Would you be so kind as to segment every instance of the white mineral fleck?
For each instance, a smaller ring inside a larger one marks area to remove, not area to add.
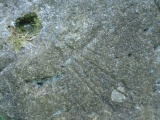
[[[124,102],[126,99],[125,95],[121,93],[122,91],[124,94],[125,91],[123,87],[118,87],[116,91],[116,89],[112,91],[111,98],[112,101],[117,102]],[[119,92],[120,90],[121,92]]]

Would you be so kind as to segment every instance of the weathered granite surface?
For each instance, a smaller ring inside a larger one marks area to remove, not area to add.
[[[160,120],[160,0],[0,0],[0,119],[9,120]],[[5,41],[11,34],[7,27],[10,26],[14,27],[15,20],[19,17],[24,15],[33,11],[38,15],[41,26],[38,33],[30,40],[23,41],[22,48],[16,51]]]

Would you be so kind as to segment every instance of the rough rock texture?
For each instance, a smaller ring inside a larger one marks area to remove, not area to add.
[[[0,120],[2,117],[6,120],[160,120],[160,0],[0,0]],[[41,25],[39,32],[32,40],[23,42],[22,47],[19,51],[15,51],[4,41],[9,37],[10,32],[6,26],[12,26],[17,18],[33,11],[37,14]]]

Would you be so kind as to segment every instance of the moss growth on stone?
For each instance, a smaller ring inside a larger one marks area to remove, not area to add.
[[[23,16],[16,19],[15,24],[16,30],[19,32],[36,33],[38,31],[39,25],[38,17],[36,13],[34,12],[30,13],[29,13]]]
[[[12,34],[8,37],[7,41],[4,42],[9,43],[14,50],[18,50],[22,47],[22,43],[25,41],[29,40],[38,33],[39,27],[40,26],[37,14],[34,12],[30,12],[32,13],[29,13],[25,15],[24,15],[21,17],[17,18],[15,22],[15,26],[10,28],[10,34]]]
[[[0,120],[4,120],[4,119],[0,114]]]
[[[12,49],[16,50],[16,51],[20,49],[22,46],[23,48],[22,44],[23,42],[29,40],[30,39],[29,35],[30,36],[32,35],[19,34],[15,34],[11,33],[10,38],[9,36],[6,42],[7,43],[9,43]]]

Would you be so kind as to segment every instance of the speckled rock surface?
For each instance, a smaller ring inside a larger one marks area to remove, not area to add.
[[[68,0],[0,0],[0,118],[7,120],[160,120],[160,0]],[[6,41],[11,33],[8,26],[14,27],[14,23],[17,18],[33,11],[37,14],[40,23],[40,27],[38,33],[32,39],[23,41],[21,49],[17,51],[13,50],[11,46]]]

